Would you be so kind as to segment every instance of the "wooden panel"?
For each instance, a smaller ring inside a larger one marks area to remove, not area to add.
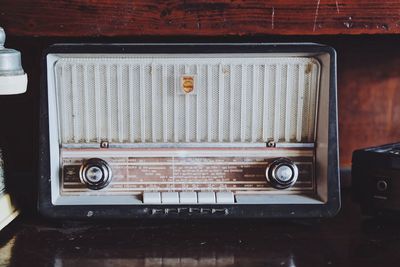
[[[1,261],[4,266],[61,266],[68,267],[104,266],[159,267],[163,266],[208,267],[217,266],[221,267],[290,266],[380,267],[394,267],[399,265],[400,235],[398,228],[398,220],[380,218],[366,218],[361,215],[359,205],[353,201],[349,190],[342,190],[342,207],[340,213],[333,218],[318,220],[262,220],[258,219],[234,220],[199,219],[163,220],[137,220],[117,219],[105,221],[96,221],[92,218],[82,222],[71,220],[47,220],[38,217],[35,213],[31,216],[26,214],[36,209],[35,202],[31,200],[20,219],[1,231],[0,248]]]
[[[339,77],[338,81],[339,91],[339,99],[340,161],[342,167],[350,167],[352,151],[356,149],[371,146],[381,145],[387,143],[400,142],[400,56],[398,48],[400,43],[397,39],[397,41],[376,43],[363,46],[360,45],[350,46],[340,51],[339,60]]]
[[[237,1],[231,0],[197,1],[193,0],[183,1],[173,0],[165,1],[149,0],[145,1],[111,0],[89,1],[70,0],[54,1],[46,0],[0,0],[0,25],[7,28],[8,32],[13,35],[24,36],[134,36],[151,35],[166,36],[189,35],[214,36],[229,35],[280,34],[351,34],[400,33],[400,2],[396,0],[389,1],[371,0],[317,0]]]

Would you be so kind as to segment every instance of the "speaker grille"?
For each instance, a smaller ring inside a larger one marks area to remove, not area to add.
[[[220,143],[238,142],[245,143],[265,142],[272,140],[279,142],[314,142],[314,135],[316,106],[319,87],[320,65],[314,58],[300,57],[276,57],[245,54],[189,55],[113,55],[77,55],[59,59],[55,66],[57,105],[59,120],[59,133],[60,143],[66,144],[77,143],[90,143],[105,140],[116,143],[191,143],[195,142]],[[182,82],[184,76],[193,79],[193,92],[184,93]]]

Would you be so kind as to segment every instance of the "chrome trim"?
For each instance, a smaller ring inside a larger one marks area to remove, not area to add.
[[[231,143],[109,143],[108,148],[120,148],[124,149],[131,148],[249,148],[268,147],[266,143],[246,143],[235,142]],[[90,148],[102,148],[100,143],[71,143],[67,144],[63,143],[65,144],[61,144],[61,148],[73,149]],[[313,143],[276,143],[275,148],[314,148],[315,144]]]
[[[314,148],[315,146],[315,144],[313,143],[276,143],[275,147],[278,148]]]

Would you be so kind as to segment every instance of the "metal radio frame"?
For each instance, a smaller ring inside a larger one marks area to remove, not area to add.
[[[42,60],[41,95],[40,101],[39,186],[38,208],[41,214],[47,217],[63,219],[84,218],[182,218],[214,217],[223,218],[288,218],[311,217],[329,217],[335,215],[340,208],[340,192],[338,162],[337,90],[336,85],[336,53],[334,49],[328,46],[308,43],[279,44],[257,43],[240,43],[236,44],[226,43],[211,44],[207,43],[201,44],[184,43],[182,44],[60,44],[51,46],[44,52]],[[319,95],[315,149],[316,159],[316,167],[315,174],[317,178],[321,176],[317,189],[322,201],[317,203],[277,204],[204,204],[188,205],[170,204],[150,205],[146,204],[136,205],[109,205],[105,204],[93,205],[54,205],[52,201],[52,187],[54,176],[57,171],[51,170],[51,150],[54,145],[50,139],[48,87],[48,72],[51,68],[48,64],[48,55],[55,54],[99,54],[103,53],[112,54],[162,54],[241,53],[259,53],[312,55],[320,61],[323,67],[321,79],[321,91]]]

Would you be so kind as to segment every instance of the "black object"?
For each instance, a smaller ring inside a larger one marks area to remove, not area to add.
[[[383,215],[396,214],[400,215],[400,143],[396,143],[357,150],[353,152],[352,165],[352,181],[353,195],[355,200],[360,203],[361,207],[363,213],[369,215]]]

